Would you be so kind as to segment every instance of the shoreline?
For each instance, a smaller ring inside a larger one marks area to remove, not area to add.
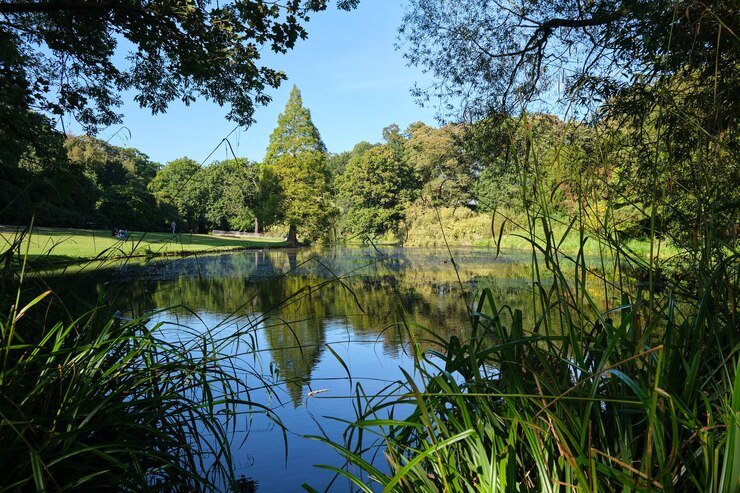
[[[13,226],[1,225],[0,230],[0,245],[3,245],[1,254],[14,270],[22,269],[23,264],[34,269],[55,268],[93,263],[120,262],[131,259],[150,259],[168,257],[182,257],[191,255],[271,248],[283,248],[288,244],[280,238],[265,237],[258,240],[251,239],[231,238],[207,234],[181,233],[173,235],[169,233],[132,231],[126,239],[111,237],[110,232],[103,230],[75,229],[71,228],[34,228],[31,233],[24,233],[22,229]]]

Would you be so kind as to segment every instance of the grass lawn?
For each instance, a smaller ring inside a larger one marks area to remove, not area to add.
[[[131,232],[129,237],[124,240],[113,237],[109,230],[91,230],[56,228],[35,228],[32,234],[24,239],[21,251],[24,255],[28,246],[29,260],[56,261],[101,258],[116,258],[134,255],[173,255],[186,253],[253,248],[285,246],[283,238],[265,238],[255,239],[213,236],[209,235],[184,233],[173,235],[169,233]],[[17,236],[18,228],[11,226],[0,226],[0,251],[5,251]]]

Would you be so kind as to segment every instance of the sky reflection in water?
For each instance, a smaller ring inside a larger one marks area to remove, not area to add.
[[[454,249],[454,266],[447,251],[437,249],[341,248],[318,250],[269,250],[158,262],[145,268],[130,268],[115,286],[133,316],[161,309],[151,323],[162,322],[167,338],[185,340],[206,332],[218,337],[239,331],[240,337],[225,350],[236,356],[250,391],[249,399],[269,406],[287,429],[287,462],[282,430],[261,413],[240,415],[232,448],[237,472],[258,482],[258,491],[299,491],[304,481],[320,490],[333,477],[332,473],[313,467],[316,463],[341,466],[341,459],[329,446],[301,436],[326,434],[338,440],[347,425],[339,420],[352,420],[356,416],[352,397],[358,383],[369,396],[380,392],[403,376],[400,367],[412,372],[409,340],[419,341],[422,348],[431,348],[425,328],[446,337],[454,334],[464,337],[470,326],[468,308],[477,290],[490,286],[498,303],[524,308],[525,319],[532,302],[527,254],[500,255],[496,260],[492,250]],[[347,490],[347,485],[340,482],[334,484],[337,491]],[[352,383],[337,356],[346,364],[352,376]]]

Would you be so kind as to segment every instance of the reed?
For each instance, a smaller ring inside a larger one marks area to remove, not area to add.
[[[252,404],[243,399],[244,389],[223,349],[226,340],[217,340],[206,333],[186,343],[168,341],[160,326],[145,318],[129,320],[110,314],[104,303],[67,323],[59,322],[50,301],[56,294],[28,289],[25,272],[11,267],[10,257],[19,253],[14,249],[3,253],[0,329],[0,468],[3,472],[0,491],[124,491],[205,491],[228,490],[234,478],[229,437],[235,407]]]
[[[342,442],[315,436],[343,456],[346,466],[332,469],[351,491],[542,491],[677,491],[740,492],[740,336],[737,303],[740,257],[735,245],[722,236],[710,210],[700,217],[698,245],[675,243],[682,253],[662,258],[654,211],[671,205],[662,203],[657,180],[647,209],[642,209],[650,220],[649,251],[636,252],[620,238],[615,222],[615,203],[625,200],[596,173],[586,173],[571,189],[580,191],[575,211],[565,220],[551,211],[552,186],[542,180],[544,165],[531,142],[526,113],[516,131],[524,133],[526,146],[512,152],[519,175],[524,216],[517,231],[508,232],[530,247],[533,323],[525,327],[520,308],[498,304],[489,290],[480,291],[472,308],[470,337],[445,340],[427,332],[439,350],[422,352],[414,343],[415,370],[397,383],[393,397],[366,396],[357,386],[357,420],[349,424]],[[594,298],[587,286],[600,285],[603,301]],[[504,232],[505,218],[496,218]],[[602,205],[593,208],[595,195]],[[585,258],[596,255],[596,265]]]

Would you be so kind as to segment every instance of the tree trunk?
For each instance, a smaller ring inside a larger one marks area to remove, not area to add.
[[[289,245],[293,247],[297,247],[298,246],[297,235],[297,229],[295,225],[290,223],[288,235],[286,239],[286,240]]]
[[[259,229],[259,221],[257,217],[255,215],[254,224],[254,233],[257,234],[260,232]]]

